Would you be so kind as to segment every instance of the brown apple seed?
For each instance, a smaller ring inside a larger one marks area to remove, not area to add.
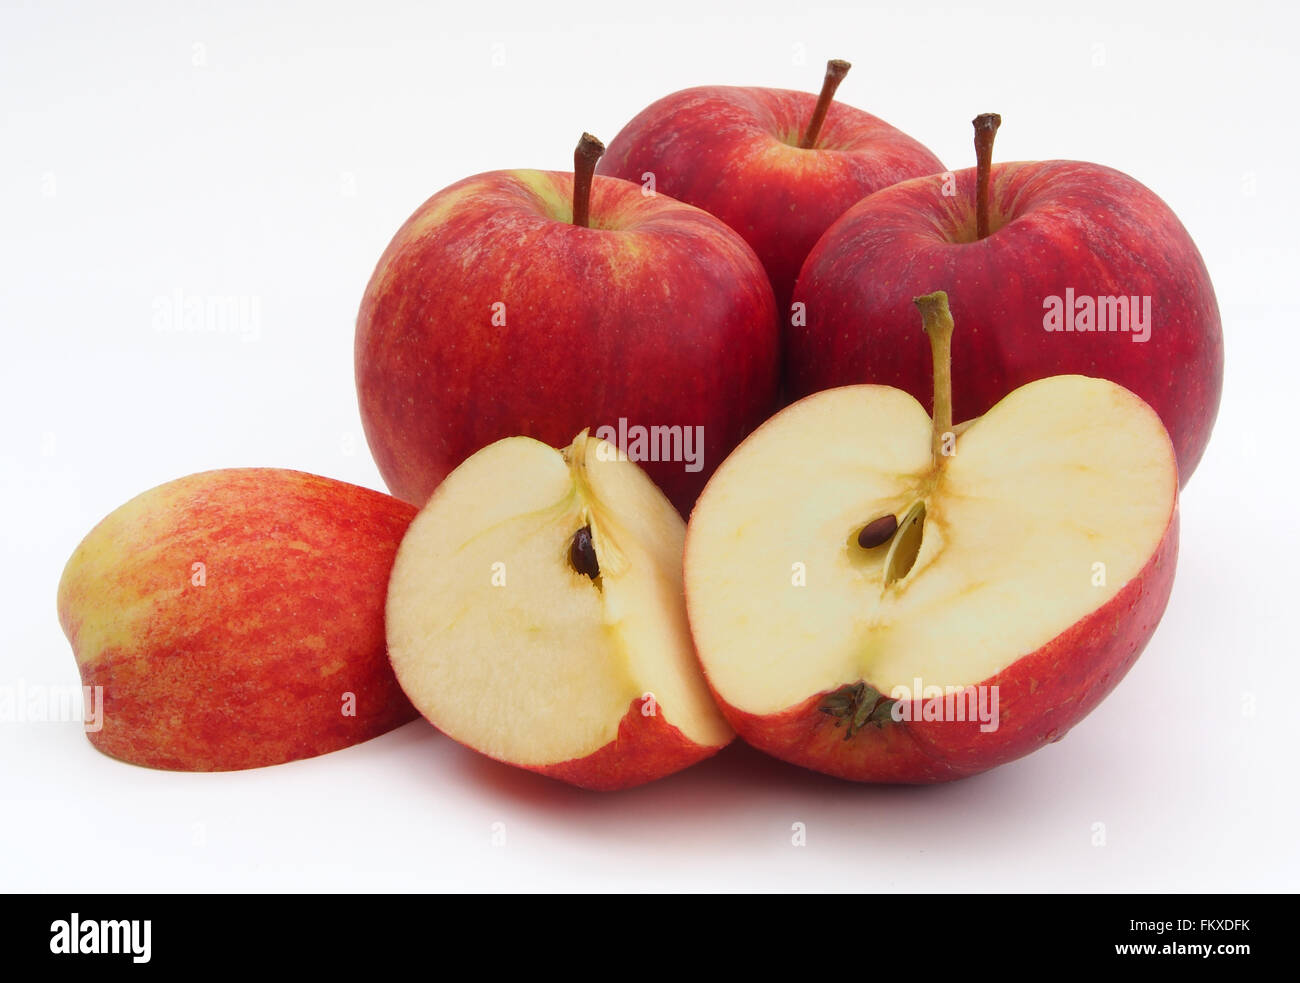
[[[600,574],[599,566],[592,539],[590,526],[584,526],[575,533],[572,539],[569,554],[569,560],[572,567],[575,571],[586,576],[594,581]]]
[[[872,549],[882,545],[890,540],[897,530],[898,524],[896,516],[892,514],[887,514],[872,521],[863,527],[858,535],[858,545],[864,549]]]

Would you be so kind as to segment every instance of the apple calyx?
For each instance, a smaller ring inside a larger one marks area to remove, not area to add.
[[[574,151],[573,216],[572,224],[584,228],[589,227],[590,214],[589,213],[591,188],[597,162],[606,150],[605,146],[598,138],[584,131]]]
[[[835,93],[843,79],[851,68],[851,62],[839,59],[832,59],[828,61],[822,88],[809,123],[799,143],[800,149],[812,149],[819,135]]]
[[[885,696],[863,680],[840,688],[827,697],[819,709],[821,713],[835,718],[835,728],[847,723],[844,741],[849,740],[865,727],[871,724],[881,729],[888,722],[892,722],[892,706],[896,701]]]
[[[977,116],[972,122],[974,128],[977,169],[976,208],[976,239],[986,238],[989,234],[989,187],[991,176],[992,152],[994,140],[1001,123],[1001,115],[994,113],[985,113]]]

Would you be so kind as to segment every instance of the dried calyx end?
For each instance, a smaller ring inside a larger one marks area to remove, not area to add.
[[[600,569],[593,542],[591,528],[587,525],[579,529],[572,538],[569,553],[569,562],[574,571],[585,576],[595,582],[600,576]]]
[[[828,60],[823,85],[811,119],[798,145],[803,149],[810,149],[814,147],[823,125],[835,92],[852,66],[849,62],[839,59]]]
[[[866,524],[859,532],[857,536],[857,543],[861,549],[873,549],[883,545],[891,539],[898,528],[898,522],[896,516],[892,514],[886,514]]]
[[[895,702],[864,682],[858,682],[841,688],[830,695],[820,708],[820,712],[836,719],[835,727],[847,724],[844,740],[848,740],[864,727],[868,725],[879,727],[892,720],[892,707]]]
[[[582,227],[590,227],[590,195],[596,164],[605,151],[605,145],[593,135],[583,132],[574,154],[573,213],[572,224]]]

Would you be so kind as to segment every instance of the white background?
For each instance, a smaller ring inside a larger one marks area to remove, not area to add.
[[[1297,889],[1297,602],[1294,404],[1300,331],[1296,295],[1296,9],[1294,4],[1089,2],[1072,14],[1038,0],[973,10],[770,2],[383,4],[5,3],[0,22],[0,285],[3,547],[0,686],[78,684],[74,661],[55,619],[55,589],[65,559],[95,521],[143,489],[200,469],[255,465],[301,468],[382,489],[362,438],[353,387],[352,330],[361,291],[392,232],[425,197],[463,175],[504,166],[567,168],[583,128],[608,139],[648,102],[685,86],[717,82],[816,89],[828,56],[855,62],[840,97],[909,131],[954,168],[972,163],[970,119],[981,110],[1003,113],[997,157],[1091,159],[1129,172],[1169,201],[1199,244],[1218,290],[1226,337],[1227,375],[1216,434],[1183,499],[1182,554],[1171,604],[1147,652],[1117,691],[1062,742],[984,776],[938,788],[853,786],[780,764],[740,746],[673,778],[626,794],[589,794],[476,758],[419,721],[371,743],[321,758],[247,773],[179,775],[126,766],[94,752],[75,723],[0,723],[0,890],[518,889],[1187,890]],[[158,332],[155,303],[180,296],[235,296],[260,305],[243,332]],[[807,847],[790,845],[794,822],[807,824]]]

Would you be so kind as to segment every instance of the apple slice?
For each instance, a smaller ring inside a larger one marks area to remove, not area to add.
[[[88,699],[102,698],[102,726],[86,729],[89,742],[107,755],[141,766],[182,771],[225,771],[261,767],[315,756],[363,742],[415,719],[416,713],[398,686],[385,651],[383,612],[389,573],[399,542],[416,512],[413,506],[378,492],[312,474],[274,468],[234,468],[189,475],[144,492],[109,514],[84,538],[67,563],[58,587],[58,617],[73,650]]]
[[[412,524],[399,549],[390,582],[386,617],[391,659],[401,686],[418,709],[446,735],[492,758],[588,788],[607,790],[634,786],[669,774],[715,753],[734,736],[712,702],[696,662],[683,603],[682,558],[685,525],[670,502],[634,463],[619,457],[616,447],[583,432],[563,451],[527,437],[503,438],[473,455],[447,477]]]
[[[906,391],[873,385],[843,387],[808,396],[767,421],[719,467],[692,514],[685,553],[685,580],[690,621],[702,666],[729,722],[746,741],[775,756],[841,777],[865,781],[932,782],[970,775],[1020,756],[1060,736],[1094,707],[1128,670],[1150,637],[1170,595],[1176,558],[1178,477],[1172,444],[1156,413],[1142,400],[1113,382],[1074,375],[1050,377],[1014,390],[980,419],[952,428],[949,352],[952,321],[942,292],[918,299],[935,356],[935,420]]]

